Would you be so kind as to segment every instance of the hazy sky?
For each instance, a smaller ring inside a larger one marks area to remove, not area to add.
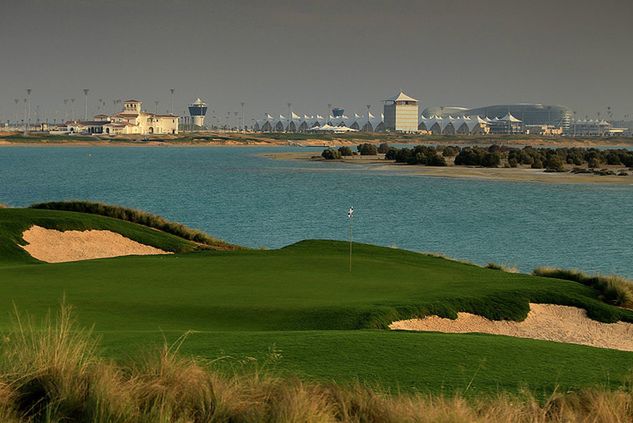
[[[381,100],[401,89],[420,100],[422,108],[431,105],[477,106],[508,102],[538,102],[568,105],[583,116],[612,106],[616,117],[633,113],[633,0],[418,0],[204,1],[182,0],[106,0],[0,1],[0,120],[15,117],[14,98],[25,98],[25,88],[32,88],[33,111],[38,104],[42,114],[62,116],[64,98],[76,98],[75,109],[83,111],[83,88],[90,88],[90,114],[95,114],[98,97],[107,101],[108,113],[113,109],[112,99],[136,97],[144,101],[146,108],[152,110],[157,99],[162,113],[169,107],[169,88],[176,88],[177,111],[199,96],[219,115],[239,110],[239,102],[246,101],[248,120],[265,112],[285,115],[289,101],[297,113],[324,113],[328,103],[345,107],[348,114],[364,112],[367,103],[376,111],[382,108]]]

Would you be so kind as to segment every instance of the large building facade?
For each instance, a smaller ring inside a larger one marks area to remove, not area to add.
[[[113,115],[99,115],[95,116],[93,121],[73,121],[66,124],[69,132],[82,133],[116,135],[124,135],[135,134],[142,135],[165,134],[177,134],[179,129],[178,124],[178,116],[171,114],[165,114],[165,115],[150,113],[143,111],[141,101],[132,99],[124,102],[124,106],[122,111]]]
[[[571,123],[573,115],[572,109],[565,106],[559,105],[548,105],[529,103],[516,103],[518,104],[493,105],[484,107],[470,108],[447,106],[430,107],[425,109],[422,113],[425,117],[438,116],[442,117],[453,116],[478,116],[491,119],[497,118],[501,119],[509,114],[519,119],[526,125],[548,125],[568,129]]]
[[[405,132],[409,133],[418,131],[418,100],[408,96],[401,91],[398,95],[389,99],[385,100],[384,109],[384,122],[386,131],[401,132]]]

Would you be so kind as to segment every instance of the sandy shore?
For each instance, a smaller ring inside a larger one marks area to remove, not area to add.
[[[469,313],[458,313],[458,318],[454,320],[435,316],[431,316],[421,319],[414,319],[393,322],[389,327],[393,330],[428,331],[450,333],[482,333],[552,341],[576,344],[627,351],[633,351],[633,324],[620,322],[610,324],[598,322],[588,318],[584,309],[573,307],[549,304],[530,304],[530,311],[526,319],[520,322],[510,321],[494,321]]]
[[[22,246],[33,258],[49,263],[55,263],[133,255],[173,254],[157,248],[139,243],[114,232],[104,230],[72,231],[58,231],[37,226],[33,226],[23,233],[23,239],[29,244]]]
[[[366,158],[358,156],[352,158],[335,161],[339,163],[344,163],[358,165],[364,165],[363,169],[371,171],[402,175],[484,180],[548,183],[555,184],[584,184],[633,185],[633,176],[602,176],[591,174],[573,174],[569,172],[559,173],[548,173],[541,169],[521,168],[487,168],[460,166],[432,167],[430,166],[398,164],[377,158]],[[266,153],[261,156],[279,160],[320,160],[318,152],[284,152],[282,153]]]

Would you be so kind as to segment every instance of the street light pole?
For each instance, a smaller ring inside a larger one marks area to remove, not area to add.
[[[240,132],[244,130],[245,122],[244,112],[245,106],[245,102],[241,102],[241,125]]]
[[[32,90],[30,89],[26,89],[27,95],[27,99],[25,99],[26,103],[27,110],[26,114],[25,125],[24,134],[27,135],[30,125],[31,110],[30,109],[30,99]]]
[[[89,89],[83,89],[83,91],[85,99],[85,107],[84,120],[87,121],[88,117],[88,97]]]

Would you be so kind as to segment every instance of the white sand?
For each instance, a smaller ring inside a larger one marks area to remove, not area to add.
[[[72,231],[58,231],[37,226],[33,226],[23,233],[23,239],[29,244],[22,247],[32,256],[38,260],[50,263],[54,263],[133,255],[172,254],[163,250],[136,242],[117,233],[105,230]]]
[[[633,323],[618,322],[610,324],[598,322],[587,317],[585,310],[573,307],[549,304],[530,304],[530,311],[526,319],[520,322],[510,321],[493,321],[480,316],[468,313],[460,312],[457,319],[453,320],[436,316],[429,316],[422,319],[414,319],[392,322],[389,327],[395,330],[428,331],[451,333],[480,333],[502,335],[577,344],[628,351],[633,351]]]

